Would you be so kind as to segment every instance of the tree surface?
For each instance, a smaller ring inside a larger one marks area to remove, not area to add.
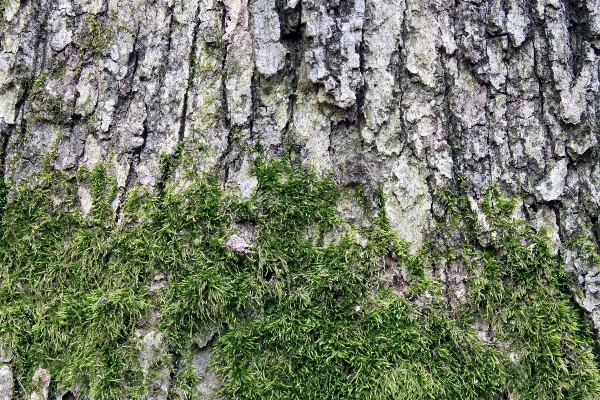
[[[213,395],[243,398],[413,398],[580,398],[600,396],[598,333],[600,326],[600,162],[600,0],[60,0],[2,0],[0,6],[0,116],[3,228],[0,280],[0,398],[112,398],[201,398]],[[89,309],[104,302],[123,321],[117,330],[76,341],[77,331],[110,325]],[[364,336],[327,340],[326,329],[342,331],[352,321]],[[114,364],[102,358],[110,348],[135,347]],[[140,370],[100,379],[103,369],[127,370],[136,362]],[[447,383],[471,370],[483,372],[463,385]],[[110,343],[96,353],[71,353],[105,340]],[[182,384],[187,364],[198,379]],[[196,309],[178,307],[197,294]],[[351,265],[352,273],[333,272],[337,265]],[[66,298],[83,305],[70,314]],[[376,345],[379,336],[391,350],[389,354]],[[480,362],[477,354],[508,364]],[[123,279],[118,269],[137,272]],[[320,306],[305,310],[309,298]],[[262,286],[251,284],[255,271]],[[145,389],[132,389],[137,378]],[[351,354],[369,354],[357,361]],[[394,347],[401,340],[410,348]]]

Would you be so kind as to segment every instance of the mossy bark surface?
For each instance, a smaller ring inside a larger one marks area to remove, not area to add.
[[[600,172],[598,138],[600,126],[600,3],[596,0],[484,0],[451,2],[438,0],[63,0],[0,0],[0,140],[2,235],[0,246],[0,397],[129,398],[432,398],[598,398],[598,330],[600,326]]]

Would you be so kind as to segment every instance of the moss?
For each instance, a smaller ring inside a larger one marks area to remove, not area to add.
[[[589,328],[581,319],[580,312],[572,303],[569,291],[571,281],[563,266],[562,260],[552,255],[546,231],[537,232],[525,222],[514,218],[512,214],[516,200],[503,198],[497,188],[491,188],[481,207],[491,228],[486,233],[477,224],[473,213],[464,200],[458,208],[459,212],[468,216],[455,219],[455,224],[464,234],[463,249],[453,258],[470,267],[468,283],[471,294],[463,316],[465,325],[478,318],[488,324],[497,347],[512,355],[515,360],[515,369],[509,385],[510,391],[519,394],[519,398],[541,399],[572,398],[596,398],[600,389],[597,360],[592,351],[594,344]],[[482,234],[486,235],[485,246],[481,245],[479,238]]]
[[[203,42],[203,50],[206,54],[211,55],[215,55],[216,52],[220,50],[221,44],[219,40],[218,40],[214,42]]]
[[[8,7],[9,0],[0,0],[0,27],[2,27],[5,23],[5,12],[7,5]]]
[[[589,237],[585,235],[577,235],[567,242],[565,247],[572,251],[584,260],[591,264],[591,265],[600,266],[600,254],[598,254],[593,238]],[[592,226],[590,230],[598,229],[597,225],[596,227]]]
[[[76,46],[79,53],[85,55],[93,60],[97,59],[103,55],[114,38],[113,29],[123,30],[129,33],[128,27],[120,26],[115,26],[102,20],[100,17],[94,16],[88,16],[84,18],[81,30],[76,41]]]
[[[46,170],[32,185],[16,188],[3,214],[0,247],[0,341],[15,351],[14,365],[19,382],[30,382],[34,370],[42,364],[63,387],[75,387],[97,399],[146,397],[149,386],[139,364],[140,343],[135,330],[159,330],[166,335],[171,356],[159,359],[176,375],[170,394],[175,398],[193,398],[194,374],[185,359],[195,338],[217,331],[213,367],[224,382],[220,393],[227,398],[326,398],[489,399],[510,395],[520,398],[597,398],[600,394],[597,364],[591,352],[592,339],[566,294],[561,262],[550,255],[546,238],[510,216],[511,202],[492,191],[483,207],[495,233],[485,248],[477,244],[478,226],[466,199],[446,193],[447,219],[440,224],[439,236],[455,230],[462,234],[459,247],[426,246],[416,256],[391,232],[384,214],[374,217],[371,229],[350,227],[338,243],[325,244],[325,234],[342,223],[335,209],[341,193],[330,177],[321,179],[286,160],[258,160],[252,171],[259,184],[252,198],[244,201],[224,191],[215,177],[198,178],[180,193],[166,184],[155,197],[139,188],[131,192],[122,207],[123,221],[119,225],[111,204],[116,195],[116,185],[102,165],[71,178]],[[469,297],[460,313],[445,304],[440,287],[427,273],[431,266],[452,258],[469,266]],[[387,255],[409,271],[411,288],[403,298],[380,282]],[[251,254],[233,254],[225,244],[237,223],[255,228],[256,240]],[[86,185],[95,200],[92,210],[85,219],[76,208],[75,185]],[[472,324],[476,318],[489,323],[495,340],[481,343]],[[164,177],[170,176],[182,150],[165,160]],[[148,291],[154,277],[161,274],[168,285],[164,290]],[[519,354],[517,363],[510,362],[511,351]],[[381,211],[384,200],[380,190],[378,204]],[[18,396],[26,397],[27,386]]]
[[[32,125],[40,121],[47,121],[55,126],[69,122],[71,120],[71,116],[68,110],[69,105],[65,103],[61,96],[57,93],[51,93],[46,87],[47,78],[44,74],[40,74],[37,78],[29,83],[30,88],[28,98],[31,102],[35,113],[28,121],[28,125]]]
[[[115,27],[117,30],[125,32],[133,37],[137,37],[137,34],[131,29],[124,25],[120,24],[116,24]]]

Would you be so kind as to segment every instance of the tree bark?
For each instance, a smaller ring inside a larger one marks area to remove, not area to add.
[[[2,139],[1,161],[4,181],[18,185],[31,180],[50,158],[52,167],[69,175],[106,161],[119,187],[115,210],[133,188],[140,185],[155,193],[164,182],[186,182],[180,167],[166,172],[159,167],[164,156],[184,158],[197,174],[216,173],[225,186],[249,198],[257,182],[248,172],[259,152],[276,159],[290,150],[301,164],[323,176],[331,173],[341,189],[362,186],[373,200],[380,186],[385,198],[385,210],[393,230],[418,250],[444,208],[439,198],[443,190],[464,182],[475,205],[494,184],[507,196],[523,195],[517,214],[539,228],[546,227],[574,280],[573,295],[596,330],[600,329],[599,267],[565,246],[572,238],[583,237],[600,246],[600,173],[598,136],[600,121],[600,0],[475,0],[471,1],[413,0],[66,0],[3,0],[0,27],[0,132]],[[84,213],[91,208],[89,192],[80,187],[80,206]]]

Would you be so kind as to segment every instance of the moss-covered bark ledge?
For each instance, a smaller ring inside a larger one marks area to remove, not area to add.
[[[223,384],[215,389],[221,398],[358,399],[505,399],[597,399],[600,395],[600,376],[591,333],[568,295],[569,279],[559,258],[552,255],[546,235],[511,217],[514,204],[491,189],[479,212],[466,199],[449,192],[445,195],[446,215],[429,243],[416,256],[392,233],[380,204],[364,212],[372,216],[370,228],[359,228],[339,218],[335,207],[344,195],[329,177],[322,179],[285,161],[260,159],[251,171],[259,183],[251,199],[242,199],[224,191],[218,182],[205,177],[194,180],[184,191],[165,187],[155,196],[141,190],[132,192],[120,210],[111,209],[117,188],[101,166],[71,178],[48,172],[40,175],[34,185],[14,188],[3,211],[0,250],[0,342],[13,353],[11,365],[15,376],[15,398],[24,400],[35,387],[31,377],[42,366],[51,375],[50,394],[70,389],[80,397],[96,399],[137,398],[203,398],[190,360],[193,354],[209,340],[213,355],[212,367]],[[434,271],[447,264],[457,265],[463,275],[464,293],[459,297],[447,293]],[[85,217],[76,202],[76,190],[88,190],[94,205]],[[228,241],[235,233],[252,246],[247,251],[234,251]],[[141,353],[149,335],[166,350],[155,349],[153,358]],[[344,229],[346,233],[337,241],[324,240],[329,232]],[[392,286],[381,277],[395,274]]]

